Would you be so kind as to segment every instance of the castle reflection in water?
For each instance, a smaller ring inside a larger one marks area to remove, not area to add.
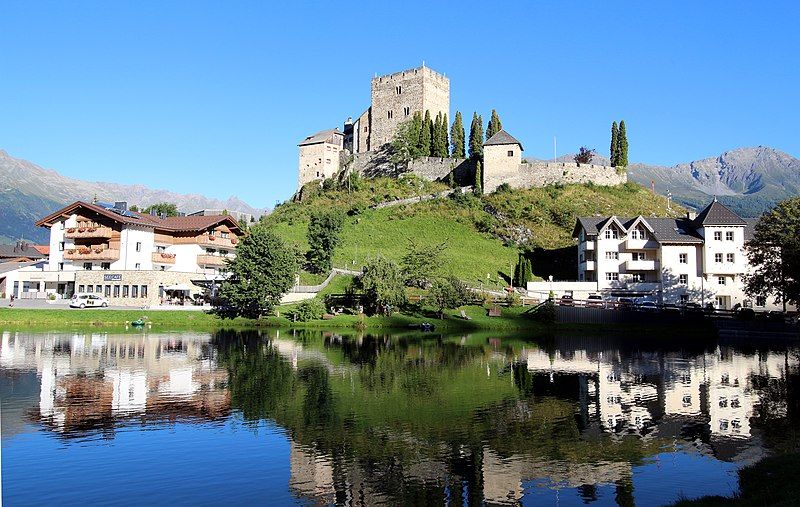
[[[488,341],[484,351],[476,360],[489,377],[506,371],[514,383],[525,377],[537,395],[573,401],[582,439],[638,439],[641,443],[675,441],[697,453],[728,461],[751,461],[763,454],[762,438],[751,422],[764,408],[762,386],[798,368],[797,355],[789,351],[754,351],[747,353],[716,345],[700,352],[624,351],[588,340],[561,343],[547,350],[526,344],[502,350]],[[5,371],[35,370],[40,382],[38,407],[33,403],[27,415],[29,423],[38,424],[67,438],[97,431],[112,437],[115,429],[123,425],[181,421],[207,422],[227,419],[237,412],[232,406],[228,371],[218,363],[217,349],[210,335],[160,334],[123,335],[3,332],[0,347],[0,368]],[[470,458],[481,478],[469,484],[486,503],[515,503],[525,495],[526,481],[545,481],[550,488],[582,488],[631,483],[633,463],[622,459],[562,460],[496,449],[488,442],[475,449],[453,449],[449,442],[423,441],[408,446],[443,447],[441,452],[422,453],[418,460],[398,466],[402,480],[453,491],[459,488],[458,455],[479,454]],[[343,460],[310,440],[298,441],[290,427],[289,486],[296,496],[315,503],[372,504],[393,499],[375,478],[390,473],[368,467],[357,459]],[[328,335],[323,348],[273,334],[264,337],[263,347],[271,346],[295,372],[303,362],[316,362],[338,378],[358,379],[359,362],[331,361],[326,352],[349,340],[360,347],[362,339]],[[768,408],[772,417],[786,417],[786,399],[772,396]],[[513,404],[514,417],[523,418],[534,406],[522,396]],[[416,436],[400,433],[390,438],[412,441]]]

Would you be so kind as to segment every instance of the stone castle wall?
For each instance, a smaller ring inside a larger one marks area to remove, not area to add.
[[[590,183],[600,186],[616,186],[627,182],[627,172],[619,171],[614,167],[589,164],[563,163],[534,162],[519,164],[517,174],[504,174],[493,179],[485,179],[484,192],[492,192],[501,184],[506,183],[513,188],[527,188],[542,187],[557,184],[585,184]]]
[[[389,152],[385,149],[362,153],[356,153],[352,155],[352,161],[344,167],[347,172],[353,171],[367,178],[383,176],[390,177],[396,177],[403,173],[412,173],[429,181],[446,180],[451,172],[454,172],[455,181],[462,185],[472,185],[474,178],[475,166],[473,162],[467,159],[440,158],[434,157],[421,157],[410,162],[408,168],[399,168],[391,161]]]

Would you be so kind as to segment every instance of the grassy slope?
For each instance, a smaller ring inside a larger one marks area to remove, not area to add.
[[[466,281],[486,283],[487,273],[496,282],[498,272],[508,273],[517,257],[517,248],[505,244],[499,237],[513,237],[512,231],[527,227],[532,233],[531,245],[548,249],[573,245],[571,233],[577,216],[602,214],[660,216],[668,214],[664,198],[654,196],[642,187],[632,184],[612,188],[578,185],[572,185],[500,192],[478,199],[469,196],[461,199],[447,198],[381,209],[367,207],[381,201],[432,193],[447,188],[437,183],[382,178],[363,182],[364,187],[351,193],[335,190],[322,192],[299,203],[292,202],[281,205],[265,220],[280,236],[305,250],[308,219],[312,211],[336,208],[349,212],[343,233],[342,243],[333,256],[336,267],[359,268],[368,258],[380,254],[399,261],[411,240],[426,245],[446,243],[443,272],[455,274]],[[483,209],[488,204],[497,209],[504,217],[498,220]]]

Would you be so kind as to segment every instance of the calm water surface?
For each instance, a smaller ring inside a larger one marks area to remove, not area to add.
[[[744,348],[716,341],[643,345],[644,338],[495,336],[349,335],[275,330],[249,333],[114,334],[1,332],[0,371],[2,414],[2,498],[5,505],[80,504],[186,504],[351,505],[398,504],[656,505],[707,494],[731,495],[737,491],[736,469],[782,448],[788,429],[797,423],[798,349],[781,345]]]

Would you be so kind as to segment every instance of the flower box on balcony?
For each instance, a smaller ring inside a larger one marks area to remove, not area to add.
[[[209,239],[211,241],[215,241],[215,237],[213,236],[209,236],[208,240]]]
[[[68,233],[73,233],[77,230],[74,228],[69,228],[65,231]]]
[[[80,233],[84,233],[86,230],[86,228],[79,228],[78,231]]]

